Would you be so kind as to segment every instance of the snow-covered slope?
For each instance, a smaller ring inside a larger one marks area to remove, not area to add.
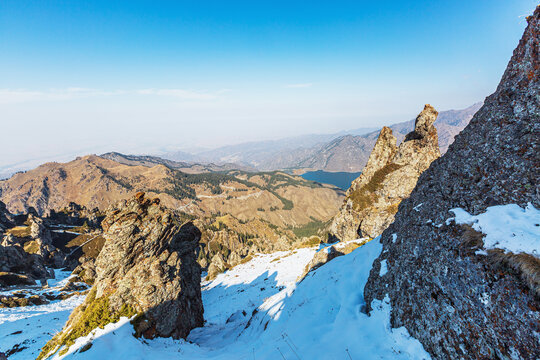
[[[8,354],[9,360],[26,360],[35,358],[40,354],[40,350],[55,333],[61,330],[74,308],[83,302],[85,296],[77,295],[64,300],[53,301],[45,305],[10,308],[0,308],[0,351]],[[48,280],[49,288],[41,289],[36,286],[25,289],[32,294],[42,294],[46,292],[53,294],[59,293],[60,289],[67,284],[71,272],[56,270],[55,275],[56,279]],[[0,296],[5,296],[21,289],[0,292]]]
[[[424,359],[429,357],[418,341],[410,337],[404,328],[391,329],[389,323],[390,306],[387,301],[378,302],[371,316],[364,314],[363,288],[374,260],[380,253],[381,247],[378,240],[374,240],[345,256],[337,258],[308,275],[300,284],[294,282],[317,249],[306,249],[256,256],[250,261],[220,275],[214,281],[203,284],[203,297],[206,323],[204,327],[193,330],[186,341],[160,338],[153,340],[138,339],[132,336],[133,330],[128,318],[123,318],[120,322],[95,331],[75,344],[64,357],[71,359],[155,359],[172,358],[195,359],[355,359]]]

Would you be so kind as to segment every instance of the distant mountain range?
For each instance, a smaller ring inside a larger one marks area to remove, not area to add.
[[[169,153],[161,156],[168,159],[178,161],[191,161],[240,164],[266,171],[273,170],[316,170],[354,172],[361,171],[365,165],[381,129],[371,128],[362,128],[336,134],[308,135],[271,141],[251,142],[228,146],[193,154],[181,152]],[[435,123],[438,133],[441,153],[445,153],[454,138],[469,122],[472,117],[484,103],[480,102],[461,110],[441,111]],[[390,126],[399,143],[414,127],[414,119],[404,122]]]
[[[303,152],[316,146],[330,141],[336,138],[347,134],[352,135],[364,135],[376,130],[378,128],[372,127],[367,128],[362,128],[330,134],[310,134],[274,140],[257,141],[225,146],[214,149],[191,153],[183,151],[177,151],[168,153],[160,156],[169,160],[189,162],[193,161],[198,162],[233,163],[249,165],[257,168],[261,170],[266,169],[276,170],[288,166],[282,166],[281,162],[287,165],[291,160],[282,160],[274,164],[274,160],[278,154],[285,157],[287,153],[294,152],[294,158],[302,156]]]
[[[321,170],[333,172],[360,172],[365,165],[381,129],[373,128],[362,128],[330,134],[311,134],[275,140],[249,142],[190,153],[185,151],[174,151],[159,156],[141,155],[128,155],[112,152],[100,155],[105,158],[128,165],[164,165],[170,168],[188,173],[197,173],[227,171],[234,169],[245,171],[261,171],[288,170],[300,173],[311,170]],[[438,131],[440,149],[443,154],[456,136],[468,123],[474,114],[481,107],[482,101],[464,109],[444,111],[440,113],[435,125]],[[37,158],[26,162],[0,167],[0,179],[7,179],[16,172],[34,167],[40,162]],[[413,128],[415,119],[392,125],[392,129],[399,143]],[[57,160],[64,161],[76,157],[66,154]]]
[[[127,155],[116,152],[108,152],[99,156],[125,165],[151,167],[157,165],[162,165],[175,170],[179,170],[185,173],[194,174],[212,172],[223,172],[231,170],[238,170],[250,172],[258,171],[255,168],[247,165],[240,165],[232,163],[225,163],[218,165],[211,163],[197,163],[182,161],[177,161],[166,159],[160,157],[147,155]]]

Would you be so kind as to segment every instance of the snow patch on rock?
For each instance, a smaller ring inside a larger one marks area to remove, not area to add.
[[[519,253],[523,252],[539,257],[540,255],[540,212],[531,203],[524,209],[515,204],[489,206],[484,213],[475,216],[460,208],[450,209],[455,215],[454,220],[456,224],[470,224],[475,230],[486,234],[483,240],[485,249],[492,249],[497,248],[514,253]]]

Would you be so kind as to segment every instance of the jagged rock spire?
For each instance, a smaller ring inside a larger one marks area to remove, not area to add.
[[[408,134],[405,141],[397,147],[396,140],[390,128],[383,127],[366,165],[359,178],[353,181],[341,210],[335,217],[330,227],[331,234],[339,240],[350,240],[360,237],[374,237],[380,234],[391,223],[401,201],[409,195],[421,173],[428,168],[432,161],[440,156],[438,145],[437,131],[433,125],[437,117],[437,111],[430,105],[426,105],[416,119],[415,129]]]
[[[420,114],[416,118],[415,123],[415,127],[413,131],[407,135],[405,141],[417,139],[427,139],[430,141],[437,141],[438,146],[437,132],[434,123],[437,118],[438,112],[430,104],[426,104],[424,108]]]

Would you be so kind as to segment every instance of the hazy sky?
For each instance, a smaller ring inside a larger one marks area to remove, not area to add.
[[[268,139],[310,133],[323,133],[393,123],[412,119],[428,102],[440,110],[464,108],[493,92],[526,25],[525,15],[531,14],[538,1],[527,0],[423,1],[135,1],[44,1],[0,0],[0,168],[26,161],[66,160],[77,154],[100,153],[112,150],[133,153],[155,152],[191,147],[209,147],[251,140]]]

